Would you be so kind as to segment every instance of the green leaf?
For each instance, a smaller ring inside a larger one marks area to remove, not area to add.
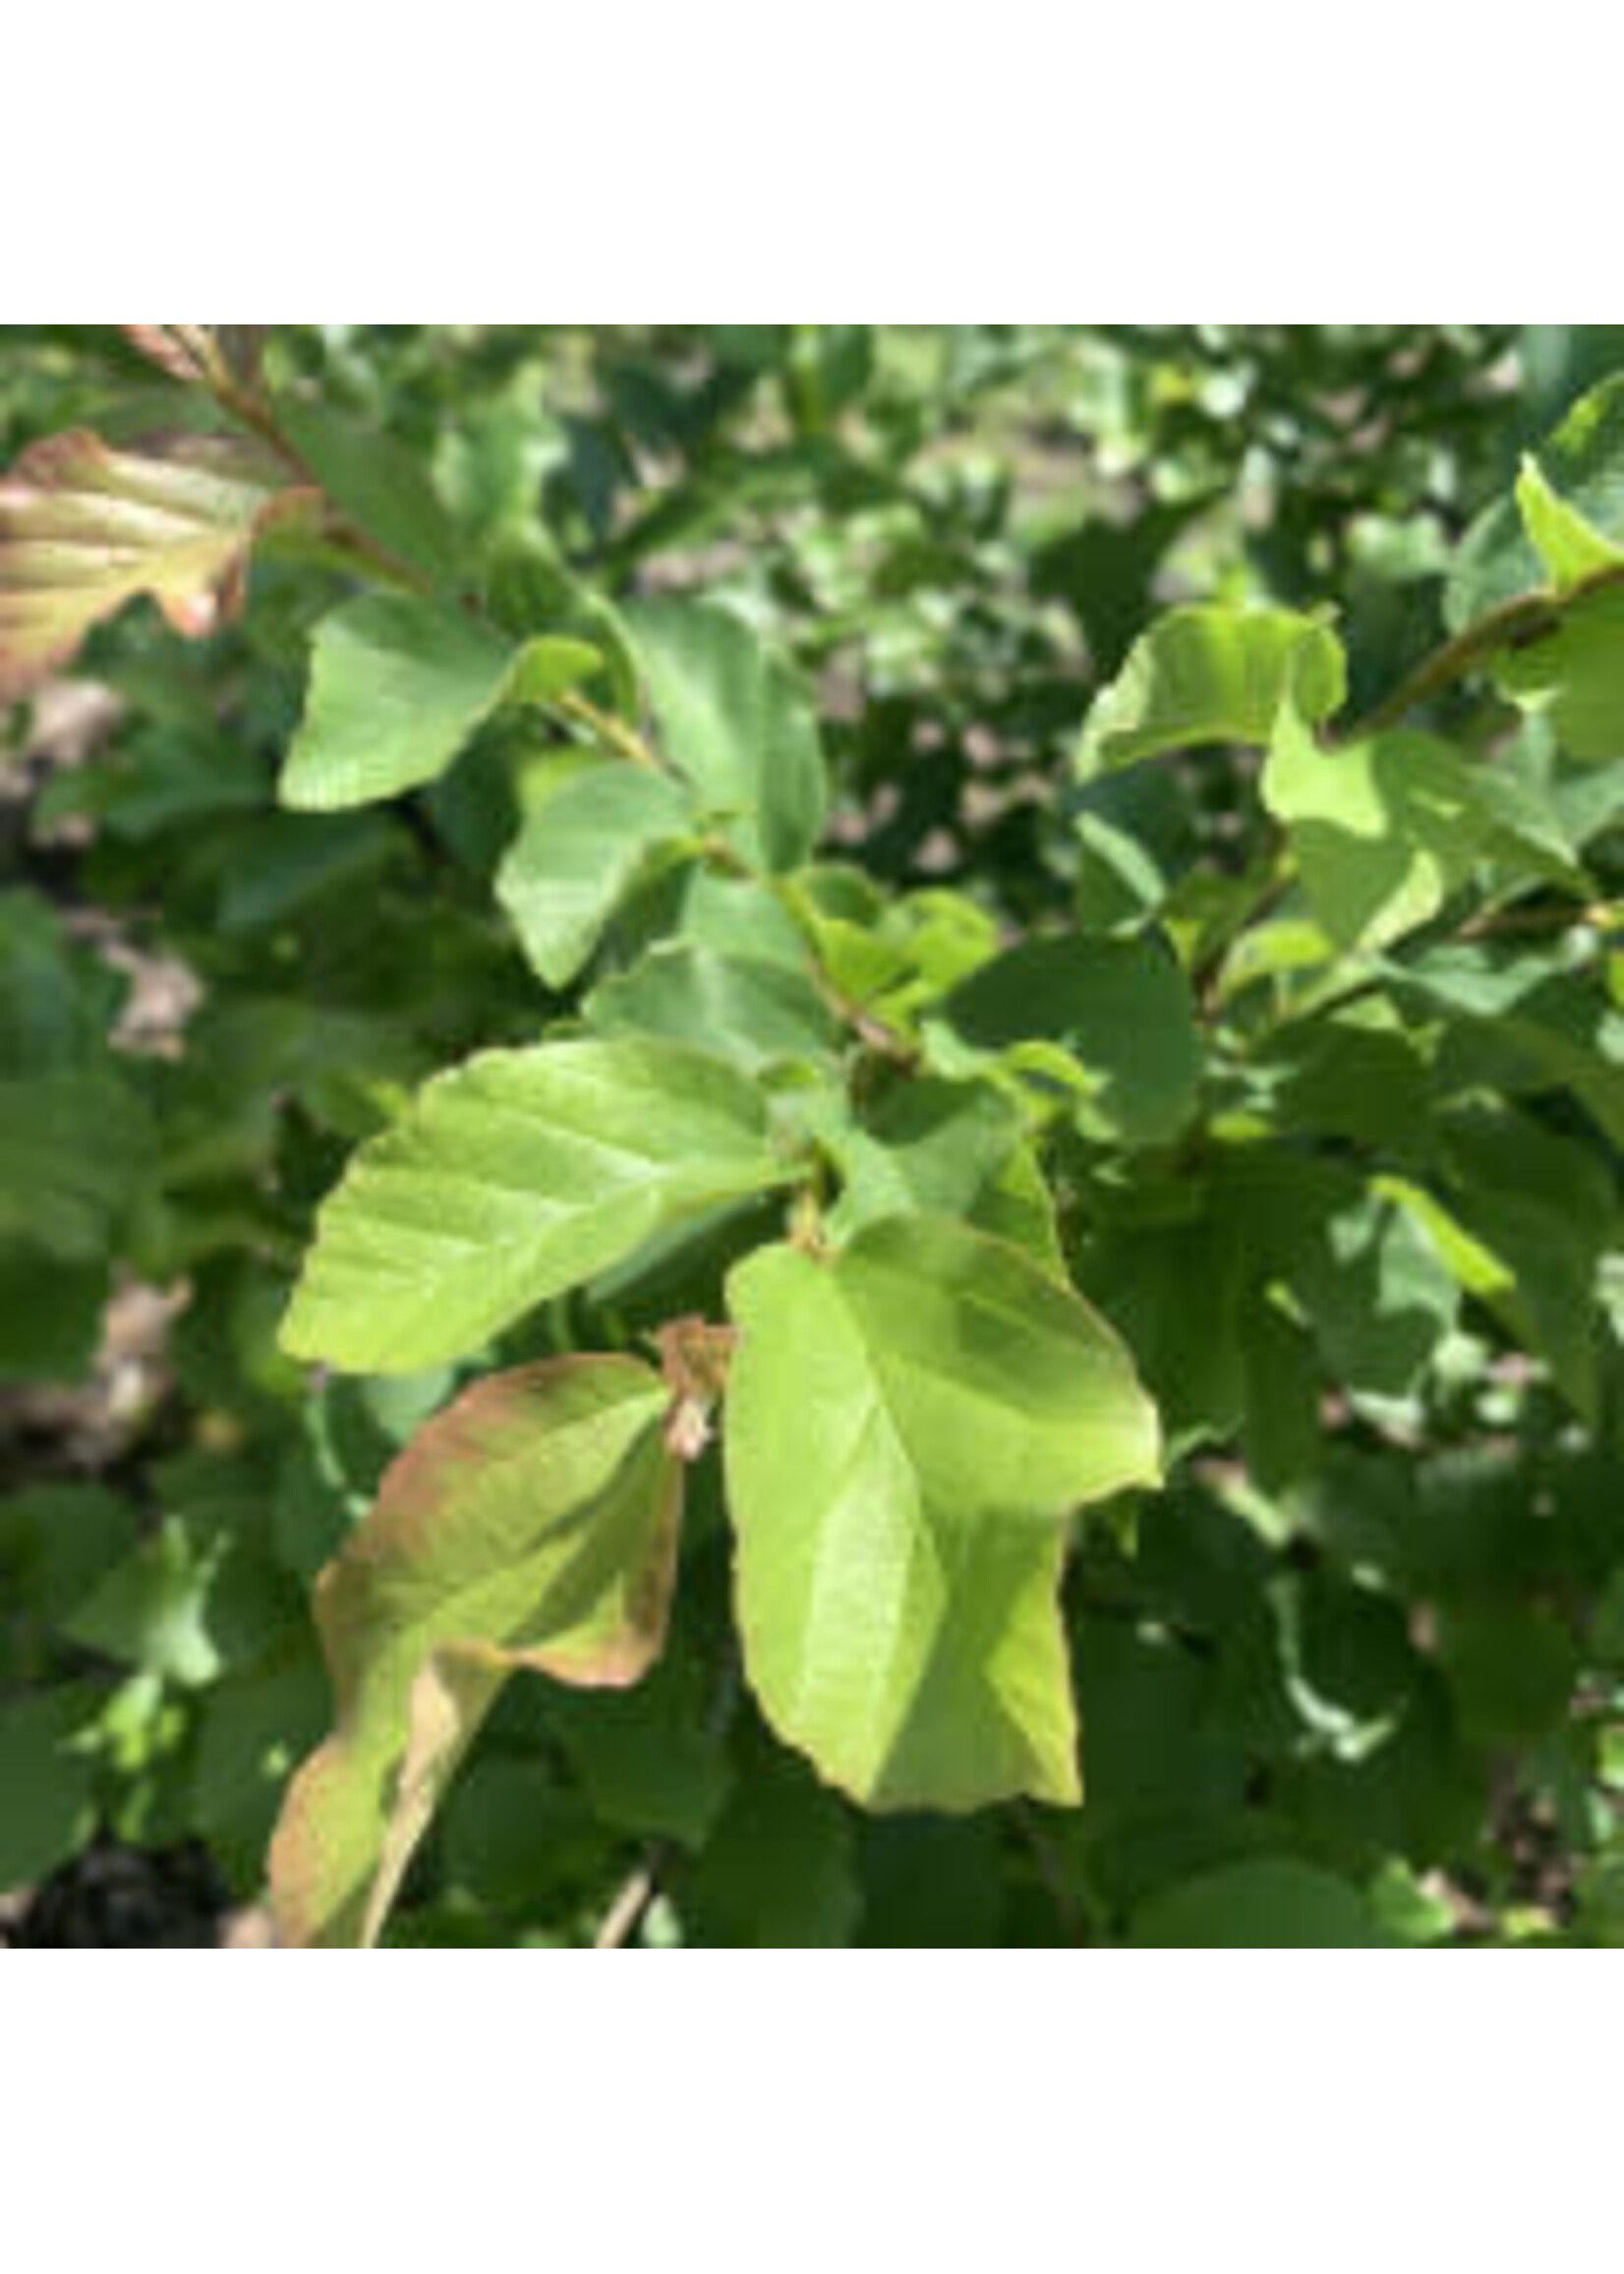
[[[1077,1128],[1098,1141],[1138,1146],[1165,1144],[1178,1138],[1196,1109],[1204,1057],[1189,983],[1163,943],[1152,935],[1126,941],[1065,936],[1028,941],[986,965],[950,996],[929,1028],[933,1054],[947,1075],[983,1071],[989,1058],[1038,1042],[1055,1044],[1076,1064],[1078,1098],[1073,1110]]]
[[[1579,858],[1579,839],[1558,801],[1512,773],[1495,768],[1478,769],[1471,774],[1483,835],[1483,849],[1505,882],[1516,886],[1526,885],[1529,873],[1578,897],[1592,897],[1595,888]]]
[[[1011,1898],[1019,1883],[1010,1871],[1003,1827],[997,1815],[972,1820],[877,1818],[861,1827],[863,1909],[860,1942],[864,1949],[999,1949],[1010,1947]]]
[[[222,932],[239,936],[268,931],[298,918],[324,901],[329,904],[373,893],[400,845],[395,827],[386,815],[356,811],[344,814],[268,813],[248,825],[233,844],[231,863],[221,880],[218,920]]]
[[[728,877],[704,868],[687,868],[676,879],[680,904],[671,911],[670,924],[684,943],[727,956],[781,964],[797,971],[806,970],[808,949],[801,929],[774,888],[749,879]]]
[[[1527,643],[1504,651],[1496,664],[1500,684],[1517,700],[1546,717],[1562,748],[1574,759],[1592,764],[1624,758],[1624,588],[1613,586],[1577,598],[1547,631]]]
[[[577,638],[544,634],[526,642],[517,655],[509,689],[509,701],[547,707],[606,671],[606,660],[599,648]]]
[[[271,1654],[214,1686],[200,1700],[192,1799],[197,1832],[207,1840],[211,1854],[245,1895],[257,1900],[262,1891],[265,1855],[287,1784],[301,1758],[320,1743],[330,1716],[328,1687],[313,1635],[303,1627]]]
[[[1310,1336],[1278,1304],[1260,1300],[1249,1306],[1242,1322],[1246,1386],[1244,1448],[1248,1473],[1264,1494],[1277,1495],[1309,1475],[1318,1465],[1324,1437],[1321,1414],[1322,1374]]]
[[[670,780],[625,762],[605,761],[577,772],[531,813],[496,876],[497,899],[517,926],[527,957],[540,976],[555,991],[568,986],[589,963],[609,921],[651,851],[662,843],[681,836],[694,825],[695,807],[684,789]]]
[[[689,1666],[669,1651],[660,1666],[633,1692],[563,1693],[551,1705],[548,1716],[600,1822],[639,1837],[667,1839],[694,1849],[705,1845],[727,1799],[731,1778],[725,1751],[703,1726],[702,1691]]]
[[[0,1500],[0,1590],[6,1603],[55,1626],[64,1623],[104,1572],[134,1545],[137,1522],[134,1509],[115,1495],[96,1487],[43,1485]]]
[[[1396,1858],[1391,1861],[1368,1893],[1373,1915],[1384,1941],[1401,1948],[1433,1948],[1451,1944],[1458,1924],[1455,1909],[1434,1885],[1419,1879],[1408,1865]]]
[[[91,628],[143,594],[153,598],[174,629],[191,638],[204,637],[237,611],[243,595],[249,552],[269,520],[292,509],[303,495],[286,489],[284,472],[257,444],[233,437],[160,436],[132,450],[113,450],[91,432],[76,431],[32,445],[0,483],[0,705],[26,697],[72,660]]]
[[[665,753],[694,786],[708,810],[724,821],[725,837],[747,860],[781,872],[795,869],[810,859],[823,830],[828,792],[824,760],[810,700],[785,664],[764,646],[752,628],[720,608],[673,601],[639,603],[626,615],[646,677],[655,721]]]
[[[1500,953],[1486,947],[1438,949],[1410,964],[1389,966],[1388,985],[1403,1007],[1441,1012],[1461,1022],[1447,1034],[1439,1068],[1440,1079],[1457,1091],[1490,1084],[1510,1093],[1565,1086],[1573,1092],[1615,1144],[1624,1145],[1624,1015],[1611,1006],[1595,983],[1596,974],[1566,973],[1543,956]]]
[[[1402,1024],[1387,1000],[1373,996],[1338,1012],[1323,1012],[1282,1028],[1249,1059],[1248,1076],[1258,1094],[1258,1109],[1280,1134],[1343,1137],[1401,1159],[1426,1150],[1431,1107],[1429,1055]]]
[[[1243,1229],[1257,1274],[1289,1287],[1318,1343],[1331,1376],[1356,1393],[1394,1400],[1409,1395],[1458,1317],[1459,1288],[1435,1241],[1412,1211],[1333,1163],[1274,1147],[1242,1148],[1227,1166],[1221,1185],[1225,1205]]]
[[[1156,1398],[1172,1455],[1177,1458],[1203,1440],[1233,1435],[1245,1407],[1240,1334],[1245,1258],[1236,1212],[1218,1204],[1186,1222],[1124,1226],[1095,1241],[1079,1272],[1085,1291],[1125,1337],[1149,1391]]]
[[[863,1903],[853,1825],[836,1798],[818,1785],[797,1761],[760,1746],[752,1749],[747,1768],[699,1863],[678,1882],[677,1895],[685,1932],[694,1948],[840,1949],[850,1945]]]
[[[384,1948],[439,1947],[445,1935],[447,1905],[454,1902],[462,1915],[449,1933],[469,1947],[489,1947],[493,1937],[505,1944],[513,1930],[500,1916],[534,1922],[543,1890],[561,1907],[582,1879],[599,1879],[605,1872],[604,1852],[612,1836],[595,1822],[586,1801],[561,1778],[558,1768],[545,1754],[499,1751],[494,1741],[479,1751],[455,1783],[445,1801],[436,1838],[436,1893],[434,1908],[396,1919],[386,1938]]]
[[[1086,778],[1171,751],[1226,742],[1264,747],[1289,697],[1305,720],[1318,724],[1340,709],[1347,688],[1341,644],[1326,624],[1286,610],[1248,610],[1214,605],[1180,608],[1159,618],[1136,644],[1121,676],[1096,700],[1078,755],[1078,772]]]
[[[111,1277],[105,1261],[64,1266],[44,1257],[27,1243],[0,1240],[0,1382],[26,1380],[62,1385],[80,1381],[90,1371],[102,1335],[104,1313],[111,1294]]]
[[[749,1679],[773,1727],[842,1790],[875,1807],[964,1811],[1022,1793],[1066,1804],[1078,1798],[1074,1722],[1057,1597],[1068,1517],[1081,1505],[1157,1478],[1157,1423],[1119,1343],[1089,1309],[1017,1252],[945,1219],[911,1216],[868,1229],[833,1263],[785,1248],[762,1252],[733,1275],[728,1300],[741,1336],[729,1391],[726,1441],[728,1495],[738,1542],[737,1605]]]
[[[1475,1742],[1496,1747],[1532,1745],[1557,1731],[1565,1720],[1580,1667],[1571,1632],[1554,1612],[1536,1603],[1509,1601],[1451,1606],[1440,1621],[1439,1649],[1465,1734]]]
[[[1195,868],[1202,849],[1189,788],[1171,769],[1139,765],[1086,780],[1067,799],[1068,816],[1077,839],[1079,859],[1074,905],[1081,929],[1098,934],[1133,930],[1164,912],[1180,882],[1198,877],[1202,891],[1221,883],[1207,867]]]
[[[1547,490],[1554,490],[1567,517],[1578,517],[1603,544],[1624,537],[1624,374],[1592,388],[1571,410],[1556,431],[1538,448],[1538,465]],[[1451,629],[1458,631],[1488,611],[1561,582],[1560,564],[1571,549],[1571,539],[1556,543],[1555,559],[1542,559],[1520,497],[1506,496],[1486,511],[1473,527],[1459,550],[1447,592],[1445,613]]]
[[[574,1686],[619,1688],[638,1682],[663,1650],[681,1510],[681,1472],[663,1442],[669,1393],[652,1370],[628,1359],[565,1360],[486,1380],[429,1425],[388,1474],[377,1507],[319,1584],[316,1609],[336,1696],[336,1733],[303,1770],[288,1797],[272,1852],[272,1892],[284,1937],[297,1948],[374,1943],[451,1778],[511,1672],[526,1667]]]
[[[532,667],[541,664],[542,681],[553,676],[557,693],[556,674],[572,647],[591,648],[598,658],[605,700],[616,714],[633,721],[640,710],[642,692],[625,621],[616,608],[566,567],[551,539],[537,524],[534,489],[523,503],[524,530],[500,543],[487,564],[483,595],[488,614],[503,629],[527,641],[520,682],[522,700],[544,699]],[[545,699],[552,699],[554,688],[548,688]],[[533,638],[539,625],[547,630]]]
[[[965,1220],[977,1229],[1023,1252],[1042,1268],[1063,1281],[1068,1276],[1057,1203],[1034,1144],[1023,1142],[1014,1151],[1002,1169],[980,1189],[965,1211]]]
[[[132,1200],[151,1163],[152,1134],[147,1114],[131,1091],[112,1075],[56,1075],[30,1081],[0,1082],[0,1239],[42,1249],[66,1262],[95,1262],[106,1253],[118,1220]]]
[[[118,977],[97,958],[70,943],[58,912],[29,892],[0,892],[0,1079],[101,1071],[108,1055],[107,1033],[117,1017],[124,989]]]
[[[603,982],[586,1001],[584,1015],[590,1026],[606,1034],[642,1033],[706,1047],[755,1075],[781,1062],[825,1059],[841,1039],[838,1021],[805,972],[777,962],[720,954],[698,946],[680,945],[656,951],[628,972]]]
[[[884,1218],[914,1212],[954,1215],[977,1222],[981,1211],[1000,1205],[1001,1182],[1022,1142],[1023,1122],[1015,1104],[990,1085],[911,1080],[885,1100],[865,1130],[844,1113],[829,1117],[816,1133],[838,1166],[845,1188],[828,1222],[832,1238],[841,1243]]]
[[[1313,1866],[1283,1857],[1239,1863],[1188,1882],[1152,1898],[1134,1917],[1132,1940],[1140,1948],[1379,1948],[1385,1941],[1366,1899],[1355,1887]]]
[[[1333,1375],[1359,1393],[1398,1399],[1409,1394],[1458,1317],[1458,1289],[1434,1241],[1410,1213],[1371,1194],[1327,1211],[1310,1231],[1305,1228],[1286,1263],[1286,1274],[1305,1308]]]
[[[173,1517],[126,1562],[112,1569],[76,1612],[67,1630],[72,1639],[86,1648],[187,1688],[203,1688],[217,1678],[226,1662],[210,1621],[211,1599],[228,1542],[198,1537],[186,1523]]]
[[[96,1692],[80,1686],[22,1700],[0,1710],[0,1892],[16,1891],[42,1880],[80,1851],[94,1831],[93,1773],[89,1760],[73,1745],[95,1708]]]
[[[1290,705],[1280,719],[1262,783],[1265,803],[1289,831],[1313,915],[1337,947],[1377,949],[1429,920],[1471,874],[1480,847],[1481,829],[1473,777],[1448,746],[1423,733],[1402,730],[1330,751],[1325,750]]]
[[[461,541],[416,455],[378,428],[342,419],[320,405],[283,397],[275,404],[276,421],[313,476],[341,514],[399,562],[445,593],[453,592],[462,574]]]
[[[1290,705],[1282,715],[1262,780],[1264,802],[1289,833],[1310,907],[1328,938],[1341,950],[1377,951],[1432,919],[1484,860],[1495,863],[1520,885],[1531,868],[1560,887],[1583,894],[1589,885],[1571,841],[1555,813],[1516,777],[1466,764],[1448,745],[1425,733],[1402,729],[1332,749],[1323,748]]]
[[[1562,778],[1537,780],[1530,786],[1551,811],[1570,844],[1582,849],[1615,826],[1624,811],[1624,762],[1597,764]],[[1531,722],[1531,729],[1554,746],[1554,736],[1545,735],[1540,722]]]
[[[1624,551],[1595,527],[1586,514],[1551,488],[1535,456],[1526,453],[1515,494],[1526,533],[1540,559],[1551,588],[1563,598],[1597,572],[1624,565]]]
[[[317,632],[307,712],[288,758],[279,791],[284,805],[306,812],[332,812],[390,798],[438,779],[505,696],[515,653],[505,641],[474,620],[433,602],[401,595],[370,595],[346,604],[324,619]]]
[[[1479,1296],[1504,1321],[1521,1344],[1544,1357],[1558,1385],[1588,1422],[1597,1422],[1599,1396],[1596,1281],[1600,1257],[1614,1238],[1617,1212],[1609,1175],[1591,1148],[1555,1135],[1533,1118],[1502,1105],[1452,1111],[1440,1119],[1448,1201],[1459,1217],[1464,1248],[1439,1242],[1464,1289]]]
[[[364,1149],[326,1208],[282,1338],[289,1354],[364,1373],[411,1373],[468,1356],[548,1298],[583,1283],[670,1227],[720,1204],[792,1181],[769,1146],[764,1107],[754,1087],[715,1059],[661,1042],[572,1042],[482,1057],[430,1084],[401,1124]]]

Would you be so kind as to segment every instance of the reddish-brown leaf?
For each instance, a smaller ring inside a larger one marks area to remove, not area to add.
[[[294,1781],[272,1850],[272,1890],[283,1937],[293,1947],[368,1945],[377,1939],[414,1852],[462,1758],[507,1677],[522,1667],[583,1689],[631,1686],[661,1656],[673,1587],[683,1473],[662,1441],[667,1393],[650,1370],[626,1359],[575,1359],[523,1370],[484,1381],[424,1429],[386,1478],[377,1507],[318,1585],[318,1615],[336,1694],[336,1732]]]
[[[175,629],[192,638],[208,634],[241,605],[250,551],[268,521],[303,505],[310,494],[290,489],[270,454],[249,439],[186,435],[157,437],[118,450],[90,432],[80,430],[37,443],[0,481],[0,701],[20,700],[71,661],[90,629],[142,594],[153,598]]]
[[[212,384],[222,376],[240,383],[252,384],[257,379],[264,345],[272,327],[265,325],[124,325],[124,332],[140,350],[176,379],[188,384]]]

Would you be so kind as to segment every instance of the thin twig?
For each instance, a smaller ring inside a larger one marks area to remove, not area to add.
[[[1604,904],[1578,906],[1568,903],[1555,906],[1486,908],[1462,925],[1455,938],[1466,941],[1582,929],[1605,934],[1618,928],[1620,911]]]
[[[575,691],[560,694],[553,706],[560,714],[586,729],[608,749],[617,756],[646,770],[664,774],[665,769],[648,744],[628,726]]]
[[[344,515],[335,505],[319,475],[279,424],[270,405],[257,393],[237,383],[228,374],[214,379],[214,392],[220,407],[250,431],[284,465],[299,487],[314,491],[328,506],[330,539],[339,549],[387,582],[423,597],[432,597],[434,589],[430,579],[370,536],[368,532]]]
[[[628,1947],[641,1929],[660,1891],[660,1878],[667,1856],[663,1846],[652,1846],[643,1861],[625,1882],[606,1916],[595,1940],[594,1948],[599,1951],[622,1950]]]
[[[1560,596],[1545,591],[1525,595],[1490,610],[1426,658],[1365,717],[1334,738],[1339,743],[1354,742],[1395,727],[1412,712],[1435,698],[1500,650],[1527,645],[1558,628],[1570,607],[1597,593],[1624,584],[1624,563],[1608,564],[1586,577]]]

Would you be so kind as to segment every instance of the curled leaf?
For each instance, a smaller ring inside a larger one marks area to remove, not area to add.
[[[713,1439],[713,1414],[725,1395],[737,1337],[731,1328],[711,1326],[703,1317],[689,1317],[672,1322],[661,1330],[657,1338],[665,1377],[673,1401],[667,1428],[667,1444],[674,1457],[691,1463],[701,1458]]]
[[[206,636],[241,605],[250,550],[265,524],[300,501],[268,455],[250,440],[219,437],[159,437],[129,449],[113,449],[92,432],[80,430],[34,444],[0,482],[0,701],[20,700],[71,660],[91,628],[143,594],[152,597],[175,629],[190,637]]]
[[[510,1673],[526,1667],[580,1689],[624,1689],[637,1683],[662,1654],[674,1579],[683,1474],[663,1443],[669,1394],[653,1370],[629,1359],[590,1358],[550,1363],[486,1379],[424,1429],[385,1479],[377,1505],[317,1586],[317,1613],[336,1696],[336,1732],[294,1781],[271,1853],[272,1891],[283,1938],[294,1947],[344,1947],[375,1942],[451,1778]]]
[[[1178,608],[1160,616],[1138,640],[1118,679],[1095,701],[1078,755],[1077,770],[1084,781],[1167,752],[1222,743],[1266,747],[1288,696],[1309,724],[1321,724],[1340,708],[1346,693],[1346,659],[1334,630],[1318,618],[1283,609],[1208,605]]]

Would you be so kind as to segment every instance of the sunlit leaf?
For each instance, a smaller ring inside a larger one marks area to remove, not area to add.
[[[1573,556],[1573,517],[1581,517],[1586,528],[1604,544],[1624,541],[1624,374],[1606,379],[1581,398],[1537,449],[1541,492],[1502,497],[1477,520],[1458,551],[1446,597],[1446,615],[1456,631],[1497,607],[1563,584]],[[1560,500],[1566,534],[1561,536],[1540,508],[1545,494]],[[1555,549],[1543,557],[1537,536],[1543,536]]]
[[[1266,806],[1288,830],[1312,914],[1330,941],[1342,950],[1384,948],[1435,917],[1482,861],[1492,861],[1516,878],[1530,870],[1571,891],[1585,892],[1587,879],[1557,815],[1510,774],[1469,765],[1446,743],[1427,733],[1402,729],[1330,749],[1321,745],[1293,706],[1287,705],[1278,725],[1261,786]]]
[[[664,776],[620,761],[604,761],[575,775],[532,812],[502,864],[496,883],[497,898],[513,920],[531,963],[549,986],[561,989],[580,974],[652,847],[691,827],[696,808],[683,787]]]
[[[1075,1728],[1057,1595],[1069,1517],[1081,1505],[1156,1479],[1157,1423],[1120,1345],[1090,1310],[1016,1251],[943,1218],[916,1216],[874,1226],[831,1262],[782,1248],[761,1253],[733,1276],[729,1304],[742,1336],[729,1388],[726,1438],[729,1501],[738,1539],[737,1602],[749,1678],[769,1721],[834,1784],[874,1807],[968,1810],[1024,1792],[1061,1804],[1078,1798]]]
[[[1596,573],[1624,566],[1624,549],[1596,528],[1581,510],[1550,486],[1536,456],[1526,455],[1515,493],[1528,538],[1538,554],[1552,589],[1560,596],[1567,595]]]
[[[482,723],[504,697],[515,655],[508,643],[475,620],[428,600],[377,593],[348,603],[326,618],[317,631],[307,710],[281,780],[281,800],[298,811],[330,812],[387,799],[434,781],[448,767]]]
[[[1272,813],[1289,828],[1311,909],[1329,938],[1340,947],[1380,947],[1431,918],[1471,873],[1480,839],[1471,777],[1451,749],[1425,734],[1402,730],[1341,749],[1325,751],[1294,709],[1288,708],[1279,725],[1263,782],[1264,796]]]
[[[755,1087],[712,1057],[664,1043],[618,1040],[558,1044],[528,1051],[488,1054],[428,1086],[402,1124],[363,1149],[326,1208],[283,1337],[289,1353],[365,1373],[410,1373],[469,1355],[550,1296],[587,1281],[671,1226],[787,1180],[769,1142],[764,1103]]]
[[[684,945],[659,951],[596,988],[584,1007],[588,1023],[604,1033],[644,1033],[707,1048],[755,1074],[783,1061],[815,1060],[828,1055],[840,1039],[837,1021],[805,971],[763,959],[720,954],[701,947]]]
[[[1327,624],[1285,610],[1191,606],[1171,611],[1157,619],[1133,648],[1123,673],[1096,701],[1078,755],[1078,771],[1086,778],[1167,752],[1219,743],[1266,746],[1288,696],[1305,719],[1320,723],[1340,708],[1346,689],[1342,647]]]

